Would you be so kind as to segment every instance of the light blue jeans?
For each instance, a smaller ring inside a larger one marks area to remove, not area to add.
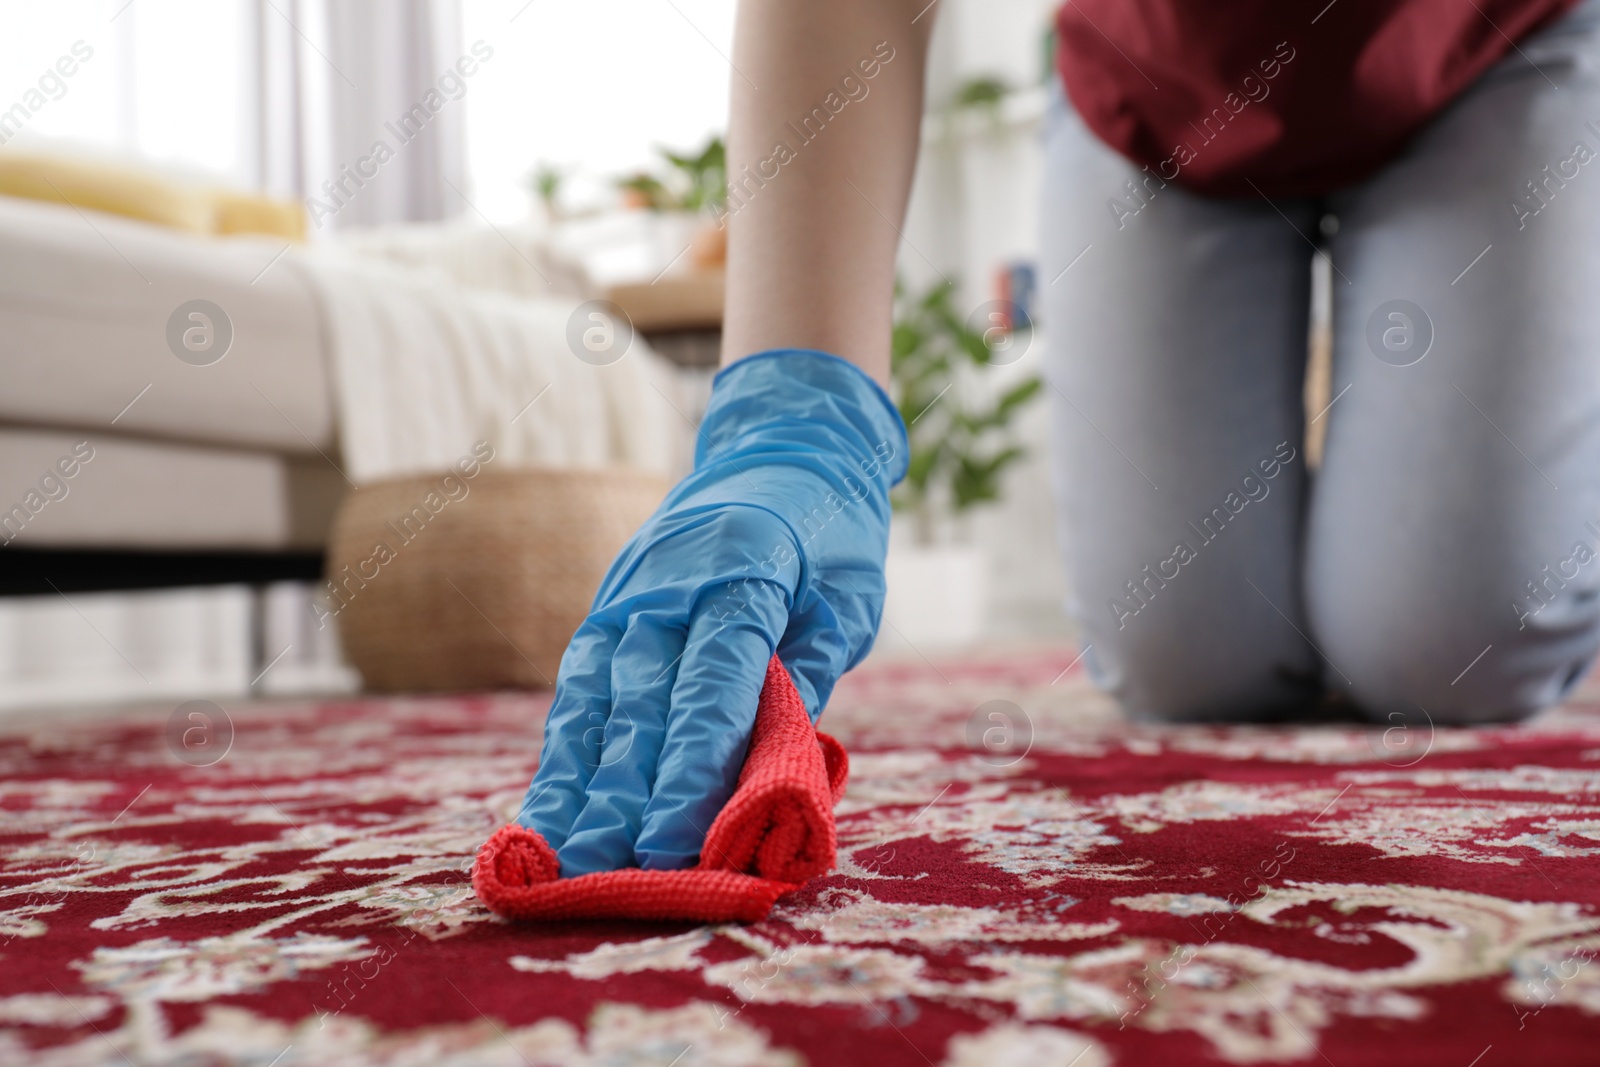
[[[1561,699],[1600,649],[1600,3],[1591,0],[1514,50],[1429,124],[1403,153],[1368,181],[1318,200],[1207,199],[1150,176],[1098,142],[1058,94],[1048,122],[1041,285],[1054,413],[1055,476],[1073,614],[1082,628],[1090,674],[1135,714],[1172,719],[1292,717],[1331,690],[1380,720],[1475,722],[1518,718]],[[1325,458],[1314,475],[1305,468],[1303,402],[1312,255],[1332,259],[1334,358]],[[1337,217],[1337,233],[1321,238],[1322,216]]]

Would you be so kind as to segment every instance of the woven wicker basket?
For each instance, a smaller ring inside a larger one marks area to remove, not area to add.
[[[370,689],[379,691],[454,690],[552,686],[565,646],[585,616],[595,592],[615,554],[664,497],[669,483],[655,475],[632,470],[482,470],[470,480],[456,474],[402,478],[356,489],[346,497],[335,519],[328,556],[328,609],[334,612],[346,655]]]

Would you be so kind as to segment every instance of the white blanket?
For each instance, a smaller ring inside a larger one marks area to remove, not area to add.
[[[624,357],[609,366],[593,366],[578,359],[567,345],[568,320],[582,299],[556,296],[519,297],[455,285],[442,278],[322,247],[296,258],[323,303],[339,413],[341,447],[346,474],[358,485],[389,477],[442,471],[469,454],[477,441],[487,441],[495,449],[495,468],[534,465],[583,468],[624,465],[672,475],[688,467],[694,433],[674,370],[636,335]]]

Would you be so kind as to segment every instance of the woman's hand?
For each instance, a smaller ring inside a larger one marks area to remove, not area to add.
[[[517,820],[555,847],[564,877],[631,866],[672,870],[694,865],[711,822],[731,795],[744,759],[768,660],[777,651],[815,722],[838,678],[870,650],[882,613],[890,488],[906,470],[905,431],[894,405],[866,375],[838,358],[815,352],[785,349],[744,359],[719,374],[701,430],[694,469],[618,555],[562,661],[539,766]]]

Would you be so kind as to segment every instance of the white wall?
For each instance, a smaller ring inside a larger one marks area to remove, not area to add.
[[[1042,159],[1039,137],[1045,101],[1043,36],[1057,9],[1056,0],[941,0],[931,53],[928,87],[930,110],[900,258],[901,275],[912,288],[923,288],[944,275],[959,283],[959,306],[972,307],[993,297],[994,274],[1001,264],[1019,260],[1037,261]],[[1009,472],[1000,504],[976,512],[971,534],[987,550],[992,588],[984,630],[991,637],[1066,635],[1071,631],[1062,610],[1066,590],[1056,540],[1054,505],[1048,482],[1048,402],[1041,396],[1021,419],[1019,430],[1032,455]],[[975,76],[996,76],[1018,90],[1001,108],[998,124],[973,113],[951,123],[936,116],[960,84]],[[1003,370],[1002,379],[1043,371],[1046,323],[1021,361]]]
[[[262,587],[232,586],[64,594],[0,599],[0,712],[20,707],[123,701],[140,703],[175,702],[190,699],[347,692],[357,689],[359,677],[343,663],[334,627],[318,628],[311,610],[313,583],[285,582]]]
[[[63,139],[113,152],[135,153],[159,161],[252,184],[244,118],[249,99],[245,5],[239,0],[161,0],[155,4],[122,0],[50,0],[46,3],[6,3],[0,42],[0,111],[8,110],[42,88],[44,102],[27,118],[19,144],[38,137]],[[74,72],[65,78],[47,78],[62,57],[77,57],[66,67]]]
[[[496,50],[494,60],[483,67],[467,97],[468,156],[477,207],[496,222],[525,217],[532,200],[523,182],[541,160],[564,167],[578,201],[609,195],[612,176],[641,168],[658,169],[657,145],[687,151],[726,129],[735,0],[595,0],[577,3],[519,0],[463,0],[463,40],[483,40]]]
[[[999,129],[973,114],[952,125],[934,118],[925,124],[923,149],[905,234],[916,250],[904,250],[900,261],[906,279],[923,285],[937,277],[923,256],[952,277],[960,276],[965,295],[975,302],[989,298],[990,275],[1003,260],[1036,256],[1040,161],[1037,123],[1043,108],[1043,37],[1054,16],[1057,0],[1005,0],[999,3],[970,0],[940,0],[930,56],[927,93],[930,116],[939,114],[962,83],[979,76],[997,77],[1020,92],[1003,107]]]

